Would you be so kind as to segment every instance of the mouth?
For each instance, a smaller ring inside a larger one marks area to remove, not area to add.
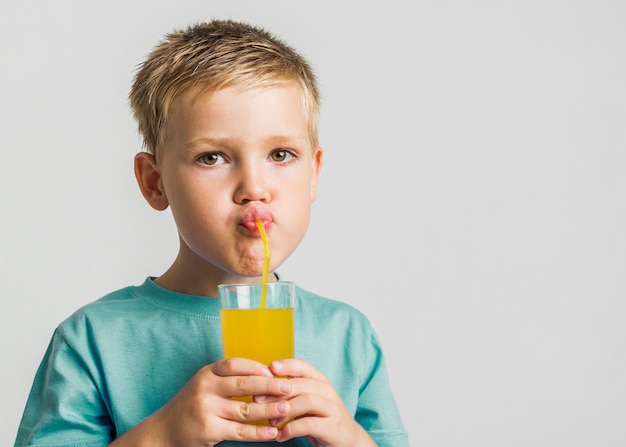
[[[256,223],[257,221],[261,220],[266,231],[268,231],[271,227],[273,222],[273,218],[270,212],[264,209],[256,207],[257,208],[250,208],[245,211],[240,221],[239,226],[244,228],[247,233],[257,236],[260,236],[260,233]]]

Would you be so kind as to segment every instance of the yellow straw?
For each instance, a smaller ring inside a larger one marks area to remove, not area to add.
[[[263,244],[264,252],[264,261],[262,277],[261,296],[261,301],[260,308],[266,308],[267,291],[267,287],[269,275],[270,257],[270,248],[269,243],[265,229],[263,223],[260,219],[256,221],[256,226],[258,227]]]

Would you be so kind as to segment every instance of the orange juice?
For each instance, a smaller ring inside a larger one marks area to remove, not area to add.
[[[286,358],[292,358],[294,354],[293,319],[294,308],[257,308],[255,309],[221,309],[220,314],[222,329],[222,341],[225,358],[234,357],[241,357],[255,360],[268,365],[275,360]],[[232,398],[236,400],[252,402],[252,396]],[[270,425],[268,420],[250,422],[254,425]]]
[[[294,308],[263,308],[261,309],[220,309],[221,319],[224,357],[242,357],[258,361],[267,365],[276,360],[286,358],[292,358],[294,354],[293,325]]]

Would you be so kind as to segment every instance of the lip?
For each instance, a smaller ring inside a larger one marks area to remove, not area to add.
[[[267,209],[260,207],[253,207],[245,210],[240,221],[239,225],[244,228],[248,232],[255,235],[259,235],[259,231],[256,222],[260,219],[263,223],[264,227],[266,231],[272,226],[273,218],[271,213]]]

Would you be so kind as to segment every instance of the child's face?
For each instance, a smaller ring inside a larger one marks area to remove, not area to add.
[[[271,250],[271,269],[275,268],[285,260],[302,240],[309,223],[311,205],[315,198],[322,155],[321,148],[311,148],[306,117],[300,99],[300,91],[294,84],[281,87],[242,89],[229,88],[197,97],[193,91],[174,102],[164,146],[157,167],[160,174],[160,185],[174,216],[181,240],[181,256],[188,256],[187,261],[203,265],[211,272],[232,283],[239,277],[261,276],[263,264],[263,247],[255,221],[262,218],[267,232]]]

